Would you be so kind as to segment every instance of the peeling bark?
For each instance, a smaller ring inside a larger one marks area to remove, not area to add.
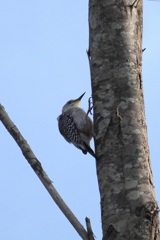
[[[103,240],[139,239],[155,240],[159,239],[159,235],[158,206],[155,199],[154,188],[150,163],[144,107],[142,79],[142,1],[113,0],[107,1],[90,0],[89,3],[89,55],[93,98],[94,116],[95,145],[97,160],[97,172],[101,202],[101,209],[103,236]]]

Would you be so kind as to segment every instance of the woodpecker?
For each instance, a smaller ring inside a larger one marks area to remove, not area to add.
[[[80,102],[85,93],[83,93],[80,97],[74,100],[70,100],[63,106],[62,110],[62,114],[57,118],[59,130],[61,134],[65,139],[67,142],[71,143],[85,154],[90,153],[95,159],[96,157],[94,151],[91,149],[90,144],[90,140],[92,139],[93,135],[93,125],[92,121],[86,113],[80,106]]]

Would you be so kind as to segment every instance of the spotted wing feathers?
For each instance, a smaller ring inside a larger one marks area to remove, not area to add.
[[[58,124],[59,128],[59,130],[62,135],[66,140],[67,141],[70,143],[77,144],[81,142],[81,138],[77,128],[75,124],[71,115],[67,114],[64,113],[59,116]]]
[[[81,135],[74,121],[72,116],[70,114],[64,113],[60,115],[58,119],[58,124],[59,130],[61,134],[65,139],[68,142],[74,144],[77,148],[81,149],[84,154],[87,154],[88,151],[92,156],[96,158],[96,157],[94,152],[86,142],[84,139],[85,139],[83,132]]]

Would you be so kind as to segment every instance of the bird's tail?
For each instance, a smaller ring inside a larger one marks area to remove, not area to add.
[[[81,151],[85,154],[88,152],[89,153],[96,159],[96,156],[94,152],[91,148],[90,146],[85,143],[84,144],[86,148],[86,151],[82,151],[84,150]]]

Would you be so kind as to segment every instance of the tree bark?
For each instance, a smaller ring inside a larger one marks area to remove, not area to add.
[[[103,240],[120,240],[124,239],[135,240],[155,240],[159,239],[159,235],[158,206],[155,199],[154,188],[151,171],[145,118],[141,66],[142,68],[142,1],[113,0],[107,1],[89,0],[89,49],[88,54],[90,62],[92,91],[94,112],[95,145],[97,160],[97,172],[101,202],[101,214],[102,220]]]

